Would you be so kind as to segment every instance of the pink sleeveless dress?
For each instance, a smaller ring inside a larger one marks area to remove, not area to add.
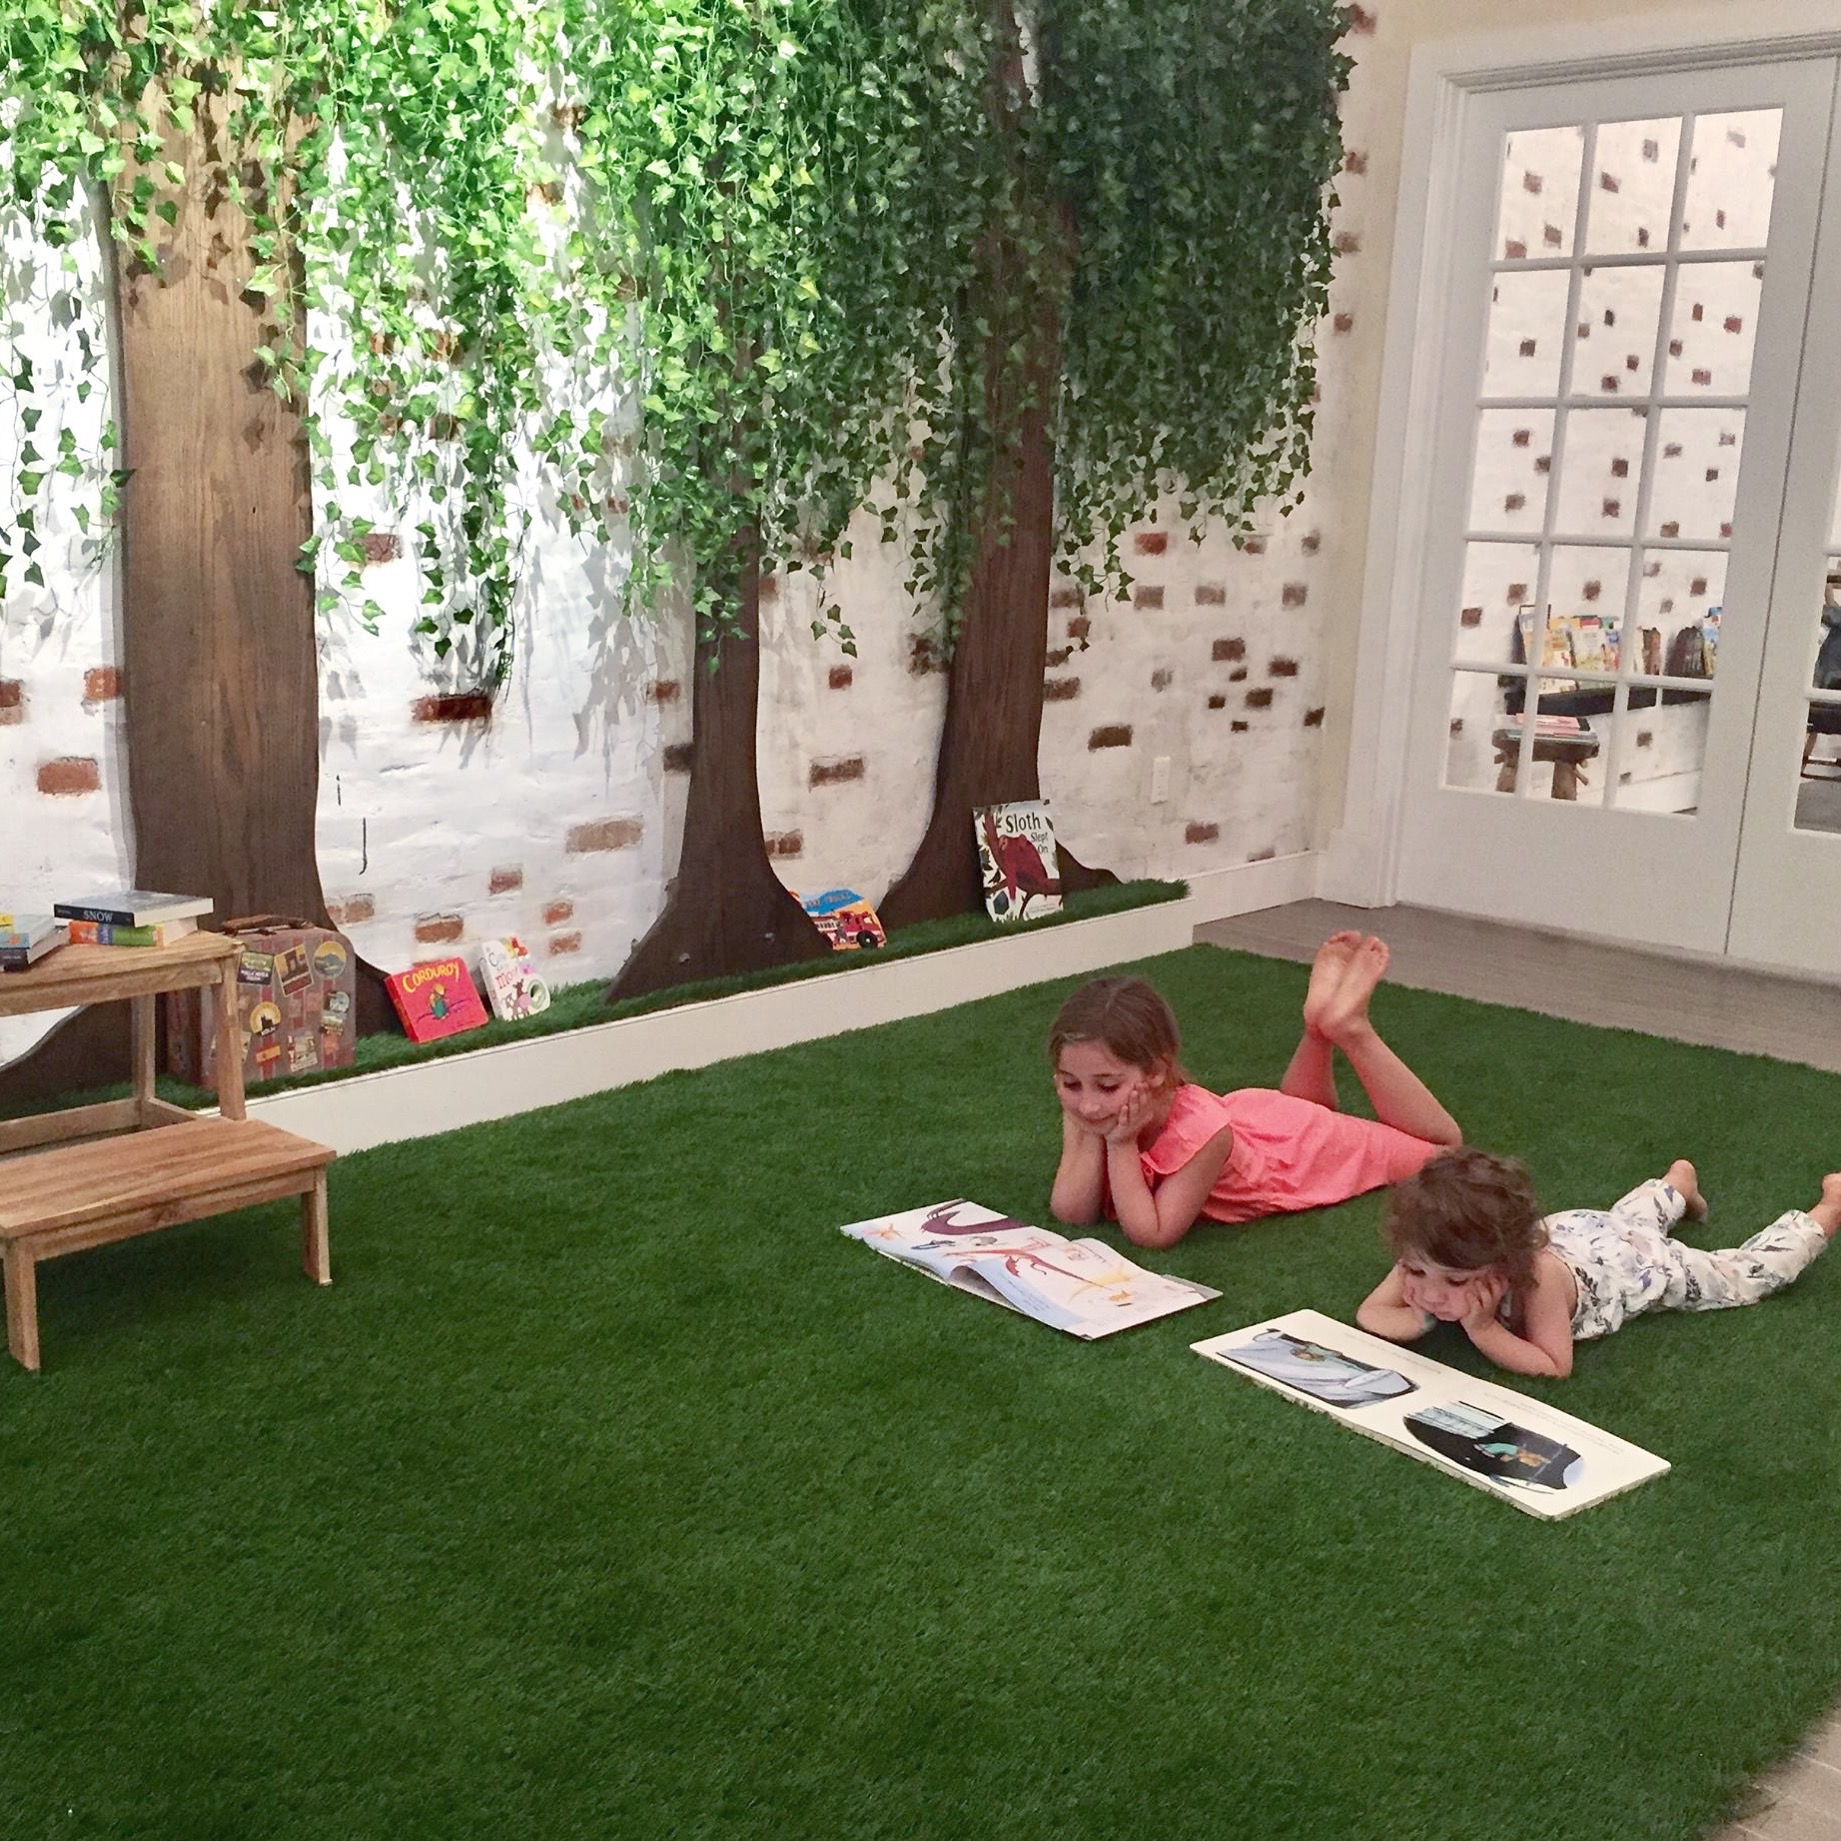
[[[1206,1218],[1228,1224],[1331,1205],[1417,1173],[1442,1147],[1397,1129],[1273,1090],[1245,1089],[1218,1096],[1194,1083],[1179,1087],[1167,1121],[1139,1158],[1147,1183],[1154,1193],[1161,1181],[1188,1163],[1225,1125],[1233,1128],[1233,1150],[1200,1212]]]

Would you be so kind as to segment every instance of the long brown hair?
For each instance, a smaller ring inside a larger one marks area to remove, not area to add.
[[[1501,1268],[1516,1286],[1531,1280],[1535,1255],[1548,1243],[1529,1172],[1521,1162],[1463,1145],[1437,1154],[1415,1175],[1396,1184],[1390,1194],[1384,1230],[1397,1260],[1416,1254],[1453,1272]]]
[[[1095,1042],[1123,1063],[1148,1072],[1165,1066],[1171,1085],[1188,1081],[1179,1061],[1179,1033],[1175,1016],[1168,1002],[1145,979],[1114,975],[1089,981],[1065,1000],[1055,1018],[1047,1041],[1050,1064],[1058,1067],[1063,1048],[1070,1043]]]

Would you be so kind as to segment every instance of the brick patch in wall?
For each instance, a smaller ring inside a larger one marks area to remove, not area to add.
[[[558,898],[547,904],[543,912],[544,924],[549,927],[556,927],[572,919],[574,915],[574,902],[567,898]]]
[[[1245,702],[1248,708],[1263,709],[1271,706],[1274,694],[1269,686],[1251,689],[1246,693]]]
[[[95,703],[119,699],[122,695],[122,682],[120,670],[113,665],[86,669],[84,677],[84,703]]]
[[[26,699],[23,681],[12,679],[0,679],[0,726],[18,724],[24,720]]]
[[[759,576],[758,599],[764,603],[778,599],[780,585],[778,575],[769,573]]]
[[[1245,666],[1234,669],[1229,675],[1229,682],[1234,683],[1245,681],[1249,675],[1249,671]]]
[[[675,703],[680,699],[682,692],[681,682],[674,680],[656,680],[648,686],[646,694],[650,701],[661,706]]]
[[[1219,824],[1212,822],[1192,822],[1186,824],[1184,838],[1185,843],[1191,845],[1203,844],[1216,841],[1219,836]]]
[[[667,744],[663,751],[663,768],[666,773],[688,774],[691,770],[694,748],[691,742]]]
[[[639,843],[643,834],[643,821],[637,818],[626,817],[587,822],[570,827],[566,837],[565,850],[570,854],[610,851],[633,847]]]
[[[373,920],[375,916],[375,898],[367,892],[347,897],[341,902],[328,903],[328,913],[335,926],[357,924]]]
[[[1133,732],[1130,725],[1110,725],[1096,728],[1090,732],[1088,747],[1090,751],[1131,746]]]
[[[496,895],[521,889],[524,881],[523,868],[516,866],[494,867],[489,874],[489,895]]]
[[[483,690],[463,693],[424,696],[414,701],[411,707],[412,720],[418,723],[459,723],[489,720],[492,712],[492,696]]]
[[[1226,600],[1225,585],[1216,583],[1202,583],[1197,585],[1194,591],[1194,600],[1197,605],[1224,605]]]
[[[1269,661],[1268,668],[1269,675],[1276,678],[1284,678],[1297,677],[1299,670],[1298,662],[1294,659],[1282,656],[1275,656]]]
[[[1168,545],[1168,533],[1160,530],[1138,532],[1134,534],[1133,547],[1136,553],[1144,555],[1160,555],[1166,552]]]
[[[1362,176],[1367,173],[1368,157],[1366,151],[1348,150],[1344,154],[1343,169],[1351,175]]]
[[[464,918],[457,914],[420,915],[414,923],[414,938],[420,944],[438,944],[449,943],[460,939],[464,931]]]
[[[1303,726],[1310,728],[1321,727],[1325,714],[1325,706],[1319,706],[1306,710],[1303,719]]]
[[[1173,671],[1168,668],[1159,668],[1152,673],[1151,684],[1154,691],[1162,691],[1168,688],[1174,677]]]
[[[1133,592],[1133,607],[1149,610],[1161,609],[1164,605],[1164,597],[1165,591],[1163,586],[1139,583],[1135,586]]]
[[[1295,608],[1305,606],[1308,596],[1308,585],[1303,583],[1286,583],[1281,590],[1281,605],[1286,608]]]
[[[1230,728],[1232,733],[1239,733],[1248,732],[1249,726],[1246,720],[1236,719],[1231,722]]]
[[[808,771],[808,788],[860,780],[865,777],[865,761],[861,755],[829,761],[812,761]]]
[[[1372,35],[1376,30],[1377,16],[1360,5],[1352,3],[1344,8],[1345,29],[1349,34]]]
[[[1347,334],[1352,330],[1354,321],[1352,312],[1343,311],[1335,314],[1332,321],[1332,331],[1336,334]]]
[[[404,553],[401,536],[394,532],[374,531],[359,539],[365,566],[371,566],[391,563],[400,559]]]
[[[1226,696],[1222,693],[1214,693],[1207,698],[1207,708],[1211,710],[1220,710],[1226,706]]]
[[[1069,638],[1084,645],[1090,634],[1091,623],[1089,618],[1083,615],[1068,620],[1066,632]]]
[[[1304,535],[1300,542],[1300,547],[1303,553],[1309,555],[1315,554],[1319,551],[1321,544],[1321,533],[1315,529]]]
[[[1045,703],[1072,700],[1080,695],[1081,681],[1077,676],[1065,678],[1044,678],[1043,697]]]
[[[1267,545],[1265,538],[1256,534],[1236,539],[1237,546],[1247,555],[1257,557],[1262,556],[1266,553]]]
[[[1072,646],[1059,648],[1049,651],[1045,656],[1045,666],[1049,669],[1058,669],[1067,663],[1072,653]]]
[[[547,951],[550,956],[563,956],[579,952],[582,942],[582,934],[578,931],[570,931],[551,935],[547,943]]]
[[[1241,638],[1224,638],[1215,640],[1212,645],[1211,658],[1216,662],[1228,662],[1237,661],[1244,658],[1246,650],[1245,640]]]
[[[100,790],[99,764],[94,757],[60,757],[41,764],[37,772],[37,787],[40,794],[57,797],[86,795]]]
[[[853,668],[845,663],[830,666],[828,673],[828,687],[832,690],[840,690],[848,688],[852,685],[854,677]]]
[[[1359,253],[1361,248],[1361,240],[1358,233],[1351,231],[1337,232],[1333,240],[1333,252],[1338,255],[1348,256]]]
[[[795,858],[802,855],[804,841],[802,831],[793,831],[766,835],[764,839],[765,852],[770,859]]]
[[[940,646],[931,635],[922,634],[914,637],[911,643],[907,667],[910,674],[917,676],[945,672],[948,667],[948,662]]]
[[[1077,586],[1058,586],[1051,591],[1049,604],[1052,609],[1079,608],[1083,603],[1083,591]]]

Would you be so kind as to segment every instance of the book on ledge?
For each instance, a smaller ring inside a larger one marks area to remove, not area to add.
[[[1019,1312],[1082,1339],[1096,1339],[1209,1301],[1221,1295],[1213,1288],[1144,1270],[1097,1238],[1074,1241],[961,1199],[845,1225],[841,1231],[891,1258],[915,1266],[941,1282]]]
[[[1544,1403],[1452,1368],[1311,1310],[1301,1310],[1191,1345],[1194,1350],[1255,1382],[1545,1519],[1560,1519],[1669,1471],[1667,1461]]]
[[[47,940],[55,941],[64,923],[49,914],[35,914],[22,911],[9,914],[0,914],[0,950],[21,950],[37,947]]]
[[[32,942],[6,943],[5,936],[0,936],[0,971],[10,972],[27,970],[44,957],[64,944],[62,933],[54,931]]]
[[[68,920],[92,922],[115,927],[140,928],[211,914],[214,906],[213,899],[134,889],[108,891],[54,904],[53,915]]]
[[[131,926],[73,919],[67,923],[69,941],[74,944],[84,944],[144,948],[170,945],[198,930],[195,918],[187,918],[151,925]]]

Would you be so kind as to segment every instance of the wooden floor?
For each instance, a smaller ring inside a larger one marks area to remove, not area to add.
[[[1380,935],[1391,947],[1389,979],[1402,984],[1700,1044],[1758,1053],[1841,1073],[1841,987],[1736,969],[1714,961],[1638,953],[1622,947],[1403,906],[1376,911],[1311,900],[1206,925],[1196,930],[1199,941],[1292,961],[1308,961],[1327,934],[1347,927]],[[1751,1812],[1711,1841],[1841,1841],[1841,1715],[1840,1711],[1808,1736],[1800,1753],[1756,1787]]]

